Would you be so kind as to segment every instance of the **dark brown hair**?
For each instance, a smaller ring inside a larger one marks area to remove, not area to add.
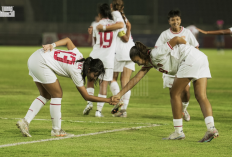
[[[113,10],[116,10],[120,12],[122,16],[125,23],[126,25],[126,18],[123,10],[124,8],[124,4],[123,0],[113,0],[112,3]]]
[[[152,49],[148,49],[145,45],[140,42],[135,42],[135,46],[132,47],[130,51],[130,58],[132,59],[136,56],[138,56],[142,59],[146,60],[150,60],[150,56],[148,52]]]

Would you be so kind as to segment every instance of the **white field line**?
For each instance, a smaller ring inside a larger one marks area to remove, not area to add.
[[[137,123],[123,122],[106,122],[92,121],[79,121],[67,120],[63,120],[61,121],[67,122],[82,123],[98,123],[113,124],[137,124],[148,125],[152,125],[152,123]],[[0,119],[10,120],[23,119],[21,118],[8,118],[0,117]],[[44,121],[51,121],[51,119],[32,119],[34,120],[38,120],[39,122],[39,120]]]
[[[125,128],[112,130],[107,130],[99,132],[84,134],[75,135],[66,137],[58,137],[56,138],[44,139],[33,141],[24,142],[14,143],[2,145],[0,145],[0,148],[14,146],[22,145],[27,144],[37,143],[51,141],[60,140],[72,138],[79,137],[89,136],[102,134],[116,132],[131,130],[134,130],[143,128],[156,127],[161,125],[154,124],[153,125],[147,126],[141,126],[129,128]]]

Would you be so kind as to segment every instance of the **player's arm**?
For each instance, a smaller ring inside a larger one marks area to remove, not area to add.
[[[88,29],[88,35],[89,33],[88,42],[89,43],[93,42],[92,41],[93,31],[93,27],[91,25]]]
[[[175,45],[182,44],[186,44],[186,41],[181,37],[177,37],[177,36],[173,38],[169,41],[169,43],[173,48]]]
[[[151,68],[141,68],[141,70],[133,77],[121,91],[115,96],[113,96],[113,100],[116,98],[120,98],[127,92],[135,86],[147,73]]]
[[[121,39],[123,42],[128,42],[130,37],[131,31],[131,25],[129,21],[128,20],[126,24],[127,30],[126,34],[124,31],[119,32],[118,35]]]
[[[123,28],[124,27],[124,23],[122,22],[117,22],[117,23],[107,26],[99,24],[96,28],[97,30],[101,32],[104,31],[111,31]]]
[[[204,33],[202,34],[215,35],[230,35],[231,34],[231,30],[229,29],[221,30],[209,31],[205,31],[198,28],[197,28],[199,32]]]
[[[54,47],[59,46],[67,46],[68,51],[69,50],[73,50],[75,47],[75,46],[71,40],[67,37],[63,39],[51,44],[43,45],[42,44],[44,51],[45,52],[46,52],[50,50],[51,51],[52,51]]]
[[[116,105],[119,101],[119,99],[114,99],[114,102],[111,101],[111,98],[106,98],[96,97],[88,94],[87,90],[86,90],[85,86],[79,87],[76,86],[78,90],[82,96],[86,101],[97,102],[101,102],[112,103],[110,104]]]

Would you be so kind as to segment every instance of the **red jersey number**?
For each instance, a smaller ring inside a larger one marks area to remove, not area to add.
[[[76,56],[75,58],[76,54],[72,52],[69,52],[60,50],[56,50],[54,53],[54,59],[60,62],[63,62],[64,63],[73,65],[75,62]],[[63,56],[63,58],[58,56],[60,55],[58,54],[62,54],[60,53],[65,53],[61,56]],[[68,56],[72,59],[70,60],[66,59],[69,57]]]
[[[111,46],[113,37],[113,32],[99,32],[100,38],[100,47],[107,48],[109,48]]]

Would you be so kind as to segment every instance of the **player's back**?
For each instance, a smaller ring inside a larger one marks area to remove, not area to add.
[[[72,50],[64,51],[65,50],[52,49],[54,50],[45,53],[42,51],[40,51],[41,54],[45,60],[48,67],[54,71],[57,75],[66,77],[70,77],[75,73],[81,73],[82,71],[82,62],[74,62],[83,58],[83,56],[76,47]]]
[[[103,32],[99,32],[95,27],[93,30],[93,37],[96,37],[96,43],[93,48],[92,53],[91,51],[90,56],[93,58],[97,58],[101,59],[103,63],[105,68],[113,68],[114,64],[114,60],[116,45],[116,40],[118,33],[119,30]],[[109,19],[103,19],[99,21],[99,24],[107,26],[108,25],[116,24],[115,23],[115,22]]]

